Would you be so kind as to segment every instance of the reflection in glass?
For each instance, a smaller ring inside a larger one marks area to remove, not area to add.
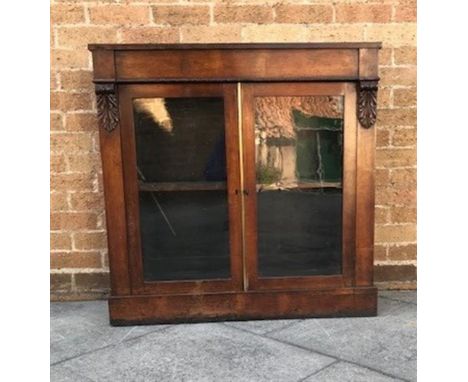
[[[142,98],[133,100],[139,186],[140,226],[145,281],[210,279],[230,277],[227,195],[226,190],[226,170],[224,114],[223,98]]]
[[[264,277],[320,275],[341,274],[342,192],[343,129],[343,96],[302,96],[288,97],[255,97],[255,132],[256,158],[259,274]]]

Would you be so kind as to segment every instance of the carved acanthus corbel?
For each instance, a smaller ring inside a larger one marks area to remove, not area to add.
[[[99,127],[104,129],[109,133],[113,131],[119,124],[119,115],[117,97],[115,84],[111,83],[95,83],[95,89],[97,104],[97,112]]]
[[[357,116],[360,124],[365,128],[369,128],[373,127],[376,121],[377,111],[377,98],[378,80],[361,80],[358,85],[357,110]]]

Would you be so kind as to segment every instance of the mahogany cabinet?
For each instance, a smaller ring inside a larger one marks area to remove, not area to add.
[[[379,43],[312,44],[90,45],[93,57],[106,209],[111,287],[109,302],[111,324],[116,325],[196,321],[335,316],[368,316],[377,314],[377,293],[373,281],[374,179],[373,173]]]

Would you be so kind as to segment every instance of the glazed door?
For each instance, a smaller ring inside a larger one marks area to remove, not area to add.
[[[128,253],[132,293],[194,293],[242,290],[242,258],[239,150],[236,86],[227,84],[147,84],[141,85],[123,85],[119,87],[119,100],[122,123],[122,136],[128,239]]]
[[[243,140],[243,202],[244,206],[245,258],[244,276],[246,280],[245,288],[250,290],[269,289],[294,289],[350,286],[353,282],[355,224],[354,219],[356,183],[356,120],[355,113],[356,97],[354,84],[348,83],[272,83],[268,84],[243,84],[239,86]]]

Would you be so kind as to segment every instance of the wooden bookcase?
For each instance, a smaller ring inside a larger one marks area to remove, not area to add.
[[[377,289],[373,286],[374,158],[379,43],[312,43],[308,44],[283,44],[125,45],[91,44],[97,102],[106,209],[111,287],[109,303],[111,325],[176,322],[338,316],[373,316],[377,310]]]

